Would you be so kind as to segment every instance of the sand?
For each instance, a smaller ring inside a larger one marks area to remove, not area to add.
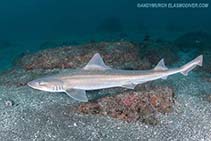
[[[155,126],[149,125],[139,122],[135,122],[129,123],[108,117],[97,115],[86,115],[75,113],[73,109],[78,103],[63,93],[48,93],[31,89],[27,86],[19,86],[9,83],[5,86],[1,81],[0,90],[0,140],[23,140],[21,141],[30,140],[110,140],[159,140],[211,140],[211,104],[203,98],[205,94],[211,92],[211,87],[210,83],[203,80],[197,72],[192,72],[186,77],[179,74],[174,76],[170,76],[167,80],[158,80],[154,82],[155,84],[170,85],[175,88],[176,96],[176,101],[173,113],[171,113],[166,115],[160,114],[157,115],[161,123]],[[30,75],[30,73],[25,73],[25,75]],[[23,77],[21,78],[28,78],[27,76]]]

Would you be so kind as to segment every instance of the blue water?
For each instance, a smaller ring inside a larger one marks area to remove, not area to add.
[[[146,9],[142,8],[137,8],[137,3],[143,3],[148,1],[132,0],[134,1],[126,0],[118,0],[114,2],[113,0],[99,1],[95,0],[91,1],[87,1],[73,0],[75,1],[63,0],[59,1],[55,0],[47,0],[43,1],[39,0],[29,0],[25,1],[11,0],[0,0],[0,32],[1,30],[0,39],[0,57],[1,71],[11,68],[14,62],[17,58],[25,53],[35,52],[39,50],[41,45],[47,41],[52,42],[68,42],[74,44],[79,44],[89,42],[90,40],[101,41],[105,40],[109,41],[125,39],[131,41],[141,42],[146,33],[155,38],[162,38],[166,40],[173,40],[180,35],[189,31],[201,31],[211,32],[211,8],[193,9],[190,8],[186,9],[179,8],[175,9],[162,8],[156,9],[150,8]],[[202,2],[209,3],[208,0]],[[160,2],[159,0],[151,2]],[[9,44],[4,44],[5,41]],[[164,0],[163,2],[170,2]],[[200,2],[199,0],[193,2]],[[176,2],[180,2],[175,0],[174,0]]]

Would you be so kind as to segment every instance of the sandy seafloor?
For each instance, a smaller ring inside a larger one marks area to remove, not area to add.
[[[55,94],[32,90],[26,86],[17,88],[15,87],[8,88],[8,87],[1,86],[1,99],[0,124],[1,128],[0,135],[1,140],[87,140],[127,140],[131,139],[150,140],[211,140],[211,104],[205,101],[201,98],[197,96],[198,92],[209,91],[211,90],[211,85],[198,79],[196,73],[192,73],[187,77],[179,76],[179,75],[171,77],[168,81],[174,83],[172,84],[176,87],[177,99],[174,112],[168,115],[158,115],[161,121],[160,125],[154,126],[150,126],[139,122],[135,123],[127,123],[107,117],[88,115],[82,115],[74,113],[71,109],[71,106],[77,103],[64,94]],[[14,100],[14,106],[8,107],[4,107],[4,100]]]
[[[163,141],[168,140],[207,141],[211,140],[211,103],[204,99],[204,94],[210,94],[211,90],[211,84],[203,79],[202,79],[200,71],[193,71],[186,77],[180,74],[171,76],[166,80],[158,80],[153,83],[161,85],[169,85],[174,88],[176,95],[176,100],[173,112],[167,115],[157,114],[157,115],[161,123],[155,126],[147,125],[141,122],[129,123],[108,117],[97,115],[86,115],[75,113],[72,107],[79,103],[62,93],[50,93],[34,90],[26,86],[22,86],[18,87],[14,85],[7,86],[1,83],[0,88],[0,141],[9,141],[13,140],[18,141],[39,140],[44,141],[55,140],[59,141],[66,140],[128,140],[140,140]],[[13,101],[13,106],[6,106],[5,101]],[[19,79],[26,79],[30,73],[26,73]],[[181,65],[188,60],[184,58],[180,60]]]

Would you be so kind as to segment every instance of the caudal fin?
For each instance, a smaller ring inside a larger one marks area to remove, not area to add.
[[[187,76],[189,72],[197,66],[202,66],[203,62],[203,55],[201,55],[199,56],[188,63],[181,67],[181,74],[185,75],[186,76]]]

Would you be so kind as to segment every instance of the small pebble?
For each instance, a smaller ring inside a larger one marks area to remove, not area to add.
[[[75,122],[74,124],[75,128],[77,125]]]
[[[8,107],[10,107],[14,105],[14,102],[10,100],[6,100],[5,102],[5,106]]]

